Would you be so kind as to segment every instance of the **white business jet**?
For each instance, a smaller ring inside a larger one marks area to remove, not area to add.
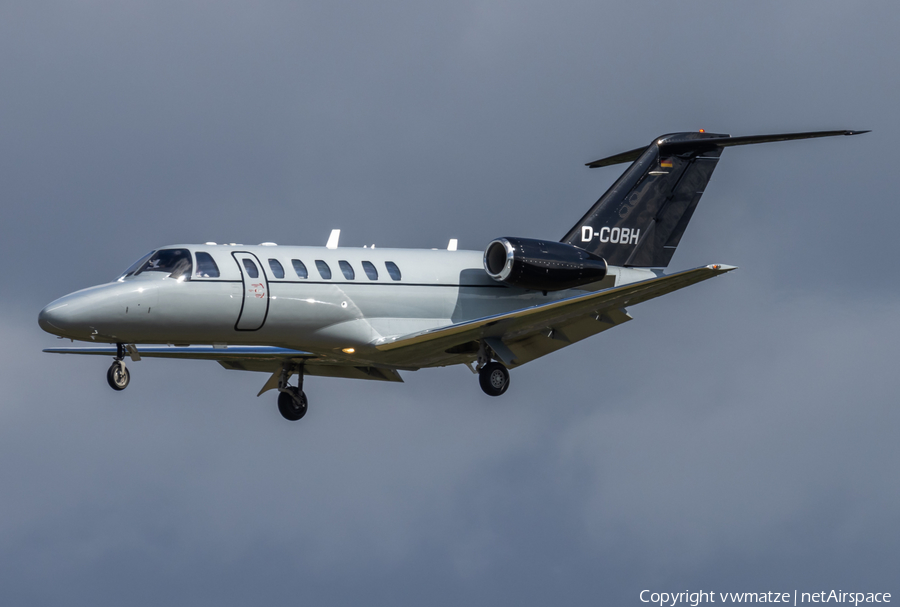
[[[714,264],[670,274],[664,274],[725,146],[861,133],[866,131],[833,131],[742,137],[701,132],[666,134],[639,148],[587,164],[590,168],[630,162],[629,168],[559,242],[512,237],[494,239],[483,252],[457,250],[455,239],[445,250],[340,248],[336,229],[325,247],[226,244],[174,245],[152,250],[111,282],[82,290],[53,301],[40,312],[39,323],[44,330],[63,338],[114,346],[53,348],[44,352],[114,356],[106,377],[113,390],[124,390],[131,378],[125,361],[152,357],[212,360],[229,369],[264,372],[269,375],[259,394],[277,389],[279,411],[287,420],[300,420],[308,409],[302,379],[307,375],[401,382],[401,371],[461,364],[478,374],[482,390],[493,397],[504,394],[510,385],[510,370],[632,319],[627,308],[735,269],[731,266]]]

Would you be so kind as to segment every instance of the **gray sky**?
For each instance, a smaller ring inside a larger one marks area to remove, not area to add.
[[[639,603],[639,590],[812,591],[835,589],[900,593],[900,485],[897,481],[900,373],[896,231],[900,216],[894,181],[899,101],[900,9],[895,2],[553,2],[362,3],[228,2],[10,2],[0,3],[0,248],[8,278],[0,300],[0,603],[11,604],[525,605]],[[168,243],[220,241],[323,245],[331,228],[342,228],[342,246],[440,247],[455,236],[463,248],[480,249],[497,236],[561,237],[623,168],[585,169],[583,163],[644,144],[662,133],[700,128],[739,135],[818,129],[873,129],[863,136],[726,149],[670,270],[718,262],[739,265],[740,271],[631,309],[636,321],[515,370],[507,396],[491,400],[462,367],[405,374],[405,386],[312,378],[307,383],[311,412],[299,425],[283,422],[269,396],[256,399],[262,375],[226,371],[213,363],[140,362],[125,393],[113,393],[104,382],[106,361],[41,355],[59,342],[36,327],[40,307],[67,292],[109,280],[148,250]]]

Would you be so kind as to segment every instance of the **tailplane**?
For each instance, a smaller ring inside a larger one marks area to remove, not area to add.
[[[738,137],[728,135],[700,132],[675,133],[658,137],[650,145],[588,163],[588,167],[593,168],[628,162],[633,163],[561,241],[602,257],[611,265],[634,267],[667,267],[673,255],[725,147],[758,143],[864,133],[869,131],[848,131],[844,130]]]

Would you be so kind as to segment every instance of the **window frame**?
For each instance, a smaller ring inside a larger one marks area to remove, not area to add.
[[[268,258],[268,264],[274,278],[277,279],[285,279],[285,271],[283,265],[278,259],[274,258]]]
[[[338,263],[340,269],[343,275],[346,280],[351,281],[355,280],[355,271],[349,261],[345,260],[339,260]]]
[[[402,281],[402,273],[396,263],[392,261],[385,261],[385,266],[388,273],[390,277],[393,281]]]
[[[140,258],[129,266],[118,278],[120,280],[129,277],[133,275],[140,270],[145,263],[156,253],[156,250],[152,250]]]
[[[168,273],[166,277],[181,281],[191,281],[194,269],[194,262],[193,255],[190,249],[182,248],[165,248],[154,251],[151,256],[147,258],[140,268],[133,273],[134,277],[145,272],[151,273],[152,272]],[[147,267],[151,260],[158,255],[167,252],[180,252],[181,258],[174,267],[170,268],[162,269]],[[187,267],[183,267],[179,270],[177,264],[185,261],[187,262]]]
[[[363,268],[364,272],[369,280],[373,281],[377,281],[379,278],[379,274],[376,266],[370,261],[363,260],[361,264]]]
[[[297,278],[304,279],[304,280],[309,278],[309,271],[305,263],[298,259],[291,259],[291,264]],[[303,275],[301,275],[297,268],[298,263],[303,270]]]
[[[240,258],[247,275],[250,279],[255,279],[259,278],[259,268],[253,260],[246,257]],[[253,276],[254,271],[257,275]]]
[[[194,251],[195,263],[195,278],[202,279],[212,279],[221,277],[221,271],[212,255],[206,251]],[[207,273],[205,274],[201,274],[201,266],[205,263],[205,261],[201,263],[201,256],[205,256],[211,264],[216,274]]]
[[[333,274],[329,265],[323,260],[319,259],[314,261],[318,272],[320,276],[323,280],[332,280]]]

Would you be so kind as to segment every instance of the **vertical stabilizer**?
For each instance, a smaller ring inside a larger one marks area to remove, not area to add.
[[[719,159],[721,148],[715,145],[691,148],[685,153],[668,153],[662,144],[724,138],[729,136],[707,133],[678,133],[658,138],[647,147],[593,163],[587,166],[600,166],[634,159],[633,163],[588,212],[569,232],[562,241],[603,257],[611,265],[641,267],[664,267],[668,265]]]
[[[852,135],[868,132],[843,130],[732,137],[728,135],[699,132],[674,133],[657,138],[647,146],[605,158],[588,164],[592,168],[627,162],[633,163],[561,241],[602,257],[611,265],[638,267],[667,267],[713,172],[724,147],[761,143],[843,135]]]

